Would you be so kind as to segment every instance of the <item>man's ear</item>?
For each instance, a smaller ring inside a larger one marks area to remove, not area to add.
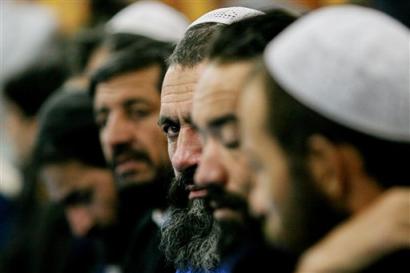
[[[307,143],[309,151],[308,158],[308,167],[312,175],[315,184],[322,193],[336,206],[352,213],[356,212],[364,208],[380,194],[382,190],[375,180],[367,174],[365,167],[365,163],[360,153],[354,146],[347,144],[337,144],[332,142],[327,138],[321,135],[314,135],[309,138]]]
[[[338,147],[328,139],[321,135],[313,135],[307,140],[308,150],[308,167],[312,176],[315,185],[327,198],[333,204],[337,206],[344,206],[345,195],[347,190],[345,182],[343,160],[340,155]]]

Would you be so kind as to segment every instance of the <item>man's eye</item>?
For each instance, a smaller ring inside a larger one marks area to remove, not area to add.
[[[232,141],[228,141],[224,142],[224,146],[230,149],[236,149],[240,147],[240,141],[238,140],[230,140]]]
[[[222,144],[226,147],[230,149],[236,149],[240,147],[240,142],[239,133],[236,125],[234,124],[229,124],[227,125],[222,127],[219,132],[219,137],[221,140]]]
[[[170,124],[166,124],[162,127],[163,131],[168,138],[174,138],[178,136],[179,132],[180,129],[178,125]]]
[[[105,126],[107,122],[107,117],[104,115],[97,115],[96,118],[96,124],[99,129],[103,129]]]
[[[150,115],[151,111],[150,113],[149,109],[140,108],[136,108],[134,109],[130,109],[129,114],[134,118],[138,119],[143,118],[149,115]]]

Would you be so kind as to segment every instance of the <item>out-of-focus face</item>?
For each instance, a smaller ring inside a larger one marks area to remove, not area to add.
[[[6,107],[4,125],[4,130],[7,134],[7,138],[12,146],[12,149],[15,162],[20,167],[24,165],[30,156],[35,137],[37,130],[37,123],[35,117],[31,118],[26,117],[20,109],[14,103],[10,102],[6,103]]]
[[[256,77],[247,85],[241,96],[239,106],[239,110],[242,123],[241,130],[241,135],[243,142],[243,148],[253,173],[253,181],[249,201],[252,211],[258,216],[264,217],[265,231],[265,235],[271,240],[276,241],[280,233],[281,227],[280,221],[282,214],[286,209],[290,191],[290,181],[288,165],[285,155],[277,143],[268,132],[267,121],[267,103],[264,91],[263,81],[261,77]]]
[[[112,173],[109,169],[99,168],[82,164],[81,162],[72,161],[65,163],[48,165],[42,168],[40,175],[41,180],[45,182],[50,201],[62,203],[65,207],[65,212],[73,234],[80,236],[85,236],[94,226],[103,227],[109,225],[114,221],[116,208],[116,193]]]
[[[100,138],[106,159],[112,165],[115,175],[121,186],[151,182],[160,175],[161,171],[165,170],[170,165],[166,150],[166,140],[157,124],[157,120],[160,107],[160,93],[157,89],[161,70],[157,65],[116,76],[104,82],[98,84],[94,100],[94,108],[97,123],[100,129]]]
[[[198,198],[207,198],[216,220],[232,220],[241,222],[246,211],[246,202],[249,186],[249,172],[243,155],[240,149],[239,118],[237,114],[238,98],[242,86],[252,65],[251,61],[225,63],[211,62],[205,70],[198,84],[194,97],[193,103],[192,118],[201,138],[202,146],[202,154],[199,166],[195,175],[195,188],[202,190],[198,192]]]
[[[307,156],[286,150],[280,143],[276,137],[277,132],[272,132],[272,120],[268,119],[268,107],[281,107],[274,101],[268,101],[265,93],[273,90],[265,91],[266,82],[262,75],[257,75],[246,86],[241,96],[239,110],[242,123],[241,130],[241,135],[243,142],[243,148],[253,174],[253,180],[249,202],[254,213],[264,219],[264,228],[266,237],[275,244],[281,244],[297,252],[302,252],[318,240],[345,217],[344,212],[334,207],[321,191],[313,175],[314,167],[308,159],[315,155],[311,153]],[[304,123],[299,126],[306,126]]]
[[[191,114],[193,93],[205,64],[200,64],[191,68],[174,65],[169,68],[165,76],[161,96],[161,108],[159,121],[159,125],[167,138],[168,142],[168,152],[176,177],[180,177],[188,172],[188,177],[185,178],[187,184],[193,184],[193,174],[199,162],[201,151],[201,146],[198,134],[192,125],[191,118]],[[194,197],[196,192],[190,192],[190,198]]]

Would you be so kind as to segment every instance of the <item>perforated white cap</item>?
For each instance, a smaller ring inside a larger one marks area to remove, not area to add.
[[[264,14],[263,12],[254,9],[243,7],[229,7],[227,8],[222,8],[211,11],[203,15],[197,19],[189,25],[188,29],[196,25],[204,23],[220,23],[228,25],[241,20],[251,17]]]
[[[352,129],[378,137],[395,141],[410,141],[410,33],[407,28],[385,14],[371,9],[348,5],[321,9],[304,17],[292,25],[271,42],[265,51],[264,58],[268,69],[275,80],[290,94],[296,99],[317,112],[330,119]]]
[[[128,6],[116,14],[106,25],[107,31],[110,33],[127,33],[141,35],[161,41],[170,42],[178,42],[183,36],[188,24],[187,18],[181,13],[169,6],[157,1],[139,1]]]

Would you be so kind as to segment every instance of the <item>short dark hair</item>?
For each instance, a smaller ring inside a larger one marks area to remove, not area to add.
[[[227,62],[251,59],[262,54],[263,51],[267,44],[277,35],[288,26],[296,20],[296,17],[285,11],[277,9],[270,11],[265,14],[260,15],[244,19],[227,26],[219,31],[209,51],[209,58],[212,60],[217,60],[223,62]]]
[[[113,33],[107,35],[104,41],[104,43],[107,47],[110,52],[115,52],[120,51],[130,46],[132,46],[138,43],[143,43],[141,44],[147,43],[154,42],[162,42],[157,40],[150,38],[146,36],[130,33]],[[171,43],[168,44],[171,45]]]
[[[113,53],[108,59],[92,76],[89,92],[92,97],[95,95],[96,88],[99,83],[106,81],[115,76],[154,65],[158,65],[161,69],[161,75],[158,84],[158,89],[160,93],[163,78],[167,69],[166,60],[171,53],[173,48],[172,44],[164,42],[152,41],[146,41],[137,43],[127,47],[123,50]]]
[[[93,54],[100,46],[103,42],[104,38],[104,31],[103,27],[99,26],[92,28],[85,28],[79,31],[70,41],[68,48],[68,53],[70,57],[67,60],[71,74],[72,75],[77,75],[83,73],[89,61]]]
[[[106,167],[106,163],[99,140],[99,131],[95,123],[91,99],[88,95],[85,90],[75,91],[70,91],[64,90],[58,92],[48,99],[40,111],[39,118],[39,125],[38,134],[34,145],[32,154],[33,162],[38,169],[48,164],[61,163],[72,161],[78,161],[86,165],[98,167],[102,168]]]
[[[225,25],[220,23],[211,23],[203,23],[192,27],[187,30],[182,39],[177,45],[172,54],[168,60],[168,65],[179,65],[188,67],[192,67],[200,63],[206,58],[208,54],[209,48],[213,40],[217,33],[221,28],[225,27]]]
[[[68,70],[65,63],[62,59],[56,58],[57,59],[51,58],[52,59],[38,61],[19,73],[17,73],[6,80],[3,90],[5,99],[17,106],[27,118],[31,118],[35,117],[40,108],[46,99],[63,84],[68,74]]]
[[[268,105],[274,105],[274,107],[267,107],[267,125],[272,136],[276,138],[289,155],[306,157],[308,153],[307,141],[309,137],[315,134],[323,135],[331,141],[337,144],[349,144],[356,148],[360,153],[363,159],[367,173],[378,181],[381,186],[385,188],[402,185],[408,185],[410,178],[410,173],[408,170],[408,157],[410,154],[410,142],[399,142],[387,140],[370,135],[348,128],[321,115],[299,102],[285,91],[265,70],[264,72],[266,96]]]

